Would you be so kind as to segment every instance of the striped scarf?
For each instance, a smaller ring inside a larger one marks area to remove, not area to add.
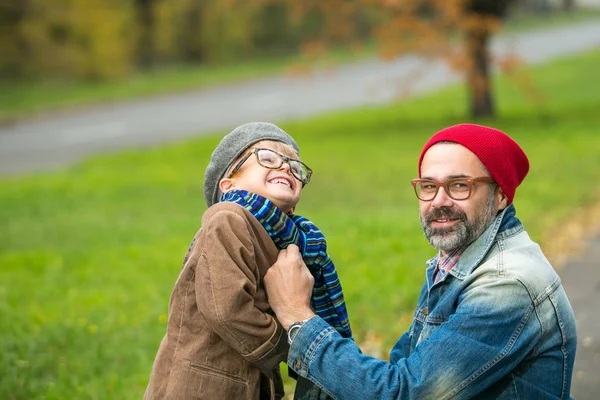
[[[311,300],[315,313],[338,331],[343,337],[352,338],[350,325],[340,282],[332,260],[326,252],[326,240],[318,228],[307,219],[293,214],[286,215],[271,201],[259,195],[242,190],[233,190],[222,195],[220,201],[236,203],[247,209],[260,222],[279,249],[285,249],[291,244],[297,245],[302,253],[304,262],[314,277],[314,286]]]

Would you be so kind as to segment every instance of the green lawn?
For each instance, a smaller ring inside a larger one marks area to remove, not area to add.
[[[164,333],[168,298],[190,240],[198,228],[205,207],[202,192],[202,176],[210,154],[224,131],[214,136],[154,149],[102,156],[63,170],[0,181],[0,399],[141,399],[160,339]],[[282,125],[301,144],[303,160],[315,170],[313,181],[307,186],[297,211],[313,220],[327,236],[330,253],[339,270],[356,338],[361,343],[368,334],[381,335],[386,351],[406,328],[424,276],[424,261],[434,254],[421,233],[417,215],[417,202],[408,181],[416,176],[417,155],[429,135],[443,127],[464,121],[466,99],[461,85],[426,97],[385,107],[353,110]],[[542,99],[531,105],[513,81],[498,78],[496,85],[501,118],[491,123],[512,135],[528,153],[533,168],[516,196],[517,213],[535,240],[554,230],[575,211],[597,202],[600,173],[600,112],[600,51],[535,68],[529,74]]]
[[[309,60],[302,55],[265,59],[250,60],[224,65],[183,66],[158,69],[152,72],[139,73],[129,77],[112,81],[96,82],[0,82],[2,89],[0,93],[0,121],[23,117],[50,110],[71,108],[160,94],[187,91],[217,84],[226,84],[276,74],[286,74],[299,67],[313,66],[327,68],[342,63],[349,63],[375,55],[373,46],[368,45],[359,50],[354,49],[336,48],[319,60]],[[514,32],[532,29],[546,28],[598,18],[600,14],[598,10],[578,9],[570,13],[560,12],[545,14],[517,13],[508,20],[504,28],[504,32]]]

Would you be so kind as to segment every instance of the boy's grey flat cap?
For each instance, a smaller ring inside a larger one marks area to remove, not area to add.
[[[206,203],[208,207],[218,202],[220,196],[218,184],[235,160],[248,148],[255,143],[264,140],[270,140],[282,142],[292,146],[299,154],[299,147],[292,137],[280,128],[272,123],[260,122],[250,122],[237,127],[223,138],[212,153],[210,161],[205,171],[204,184],[204,194]]]

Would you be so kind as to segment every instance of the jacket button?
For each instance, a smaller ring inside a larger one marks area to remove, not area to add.
[[[422,310],[422,312],[424,315],[428,315],[428,308],[426,305]]]
[[[295,365],[296,369],[300,369],[302,362],[301,358],[298,358],[296,361]]]

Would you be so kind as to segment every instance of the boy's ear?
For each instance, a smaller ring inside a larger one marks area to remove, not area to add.
[[[219,188],[221,192],[221,193],[225,193],[235,188],[235,184],[231,178],[224,178],[219,181]]]

